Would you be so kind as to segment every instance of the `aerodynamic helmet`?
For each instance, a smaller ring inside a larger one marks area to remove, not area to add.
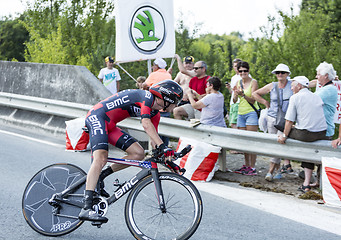
[[[172,104],[178,105],[178,103],[182,100],[183,94],[183,90],[179,84],[172,80],[164,80],[160,82],[153,85],[149,88],[149,91],[154,95],[164,100],[164,110]]]

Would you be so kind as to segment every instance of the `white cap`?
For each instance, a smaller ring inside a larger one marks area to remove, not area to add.
[[[164,69],[166,68],[167,64],[165,60],[161,58],[156,58],[154,62],[154,64],[158,66],[159,68]]]
[[[292,81],[296,81],[302,85],[306,87],[308,87],[309,83],[309,79],[307,77],[303,76],[297,76],[293,78]]]
[[[277,66],[271,73],[275,74],[275,72],[280,71],[288,72],[289,74],[291,73],[288,66],[284,64],[278,64]]]

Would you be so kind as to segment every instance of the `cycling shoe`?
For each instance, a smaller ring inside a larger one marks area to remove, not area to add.
[[[78,217],[81,220],[91,221],[98,222],[106,223],[108,220],[108,218],[101,216],[95,211],[94,211],[91,209],[85,209],[83,207]]]

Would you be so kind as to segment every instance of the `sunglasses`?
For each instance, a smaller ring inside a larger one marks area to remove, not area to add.
[[[250,71],[248,70],[238,70],[238,72],[242,73],[246,73]]]
[[[194,67],[194,70],[197,70],[202,68],[204,67]]]
[[[275,74],[285,74],[289,72],[280,71],[276,71]]]

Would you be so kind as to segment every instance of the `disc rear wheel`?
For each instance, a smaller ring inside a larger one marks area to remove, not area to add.
[[[85,176],[87,174],[81,169],[75,165],[67,164],[53,164],[39,171],[29,182],[24,192],[22,200],[22,209],[24,217],[29,226],[36,231],[41,234],[49,236],[59,236],[69,233],[79,227],[83,222],[77,218],[83,204],[83,197],[85,186],[85,182],[68,194],[65,198],[75,203],[75,206],[57,201],[52,206],[49,202],[53,195],[61,192]]]

